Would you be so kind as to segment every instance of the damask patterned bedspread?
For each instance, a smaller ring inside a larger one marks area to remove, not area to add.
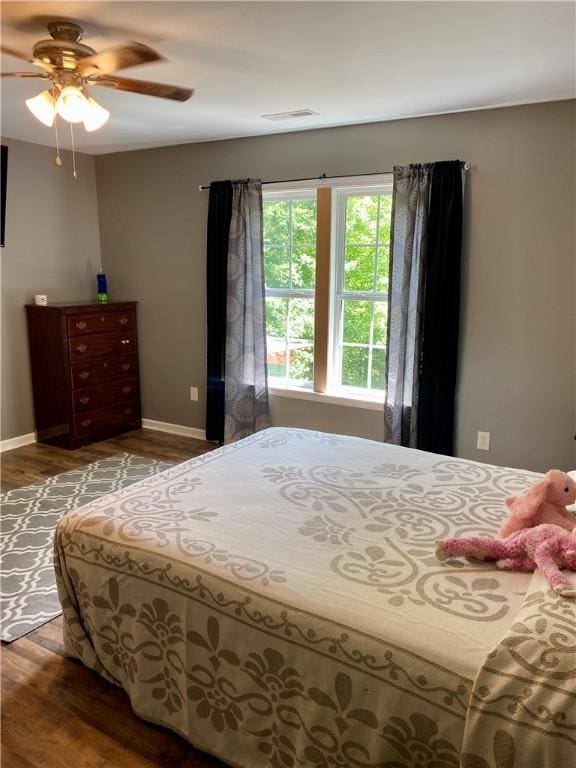
[[[490,564],[440,563],[434,558],[434,541],[445,536],[496,532],[504,515],[503,497],[525,490],[537,478],[533,473],[499,468],[363,440],[295,429],[269,429],[166,471],[68,514],[59,524],[55,541],[58,585],[64,613],[66,650],[108,679],[125,688],[138,715],[176,731],[197,746],[241,768],[352,768],[561,768],[572,763],[576,742],[574,703],[576,627],[573,604],[531,584],[531,575],[498,571]],[[540,762],[531,762],[537,741]]]

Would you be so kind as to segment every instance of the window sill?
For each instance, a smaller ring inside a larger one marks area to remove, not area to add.
[[[364,395],[359,395],[348,393],[322,393],[302,388],[282,386],[280,387],[270,386],[268,391],[270,396],[277,397],[298,399],[365,409],[366,410],[384,411],[384,405],[381,400],[374,398],[370,398]]]

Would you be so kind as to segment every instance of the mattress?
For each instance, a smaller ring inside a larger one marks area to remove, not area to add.
[[[175,467],[66,515],[58,526],[55,543],[58,589],[63,608],[66,651],[127,691],[136,714],[167,727],[233,766],[382,766],[389,768],[514,765],[554,768],[570,763],[576,748],[576,621],[573,602],[556,596],[537,575],[498,571],[492,564],[455,561],[441,565],[434,556],[434,541],[449,536],[496,533],[505,514],[504,497],[525,491],[539,476],[533,473],[490,466],[360,439],[296,429],[273,428]]]

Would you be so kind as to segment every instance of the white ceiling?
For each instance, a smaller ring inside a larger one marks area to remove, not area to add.
[[[48,36],[44,23],[53,18],[77,19],[86,29],[84,42],[98,50],[136,39],[157,49],[170,60],[134,68],[121,74],[196,88],[195,96],[184,104],[97,88],[91,92],[113,114],[107,126],[93,134],[76,130],[76,148],[94,154],[148,147],[306,129],[575,97],[575,3],[569,2],[6,2],[2,4],[2,43],[28,53],[37,40]],[[53,144],[53,132],[34,119],[23,101],[43,89],[40,80],[2,80],[2,135],[43,144]],[[285,122],[269,122],[260,115],[303,108],[313,109],[319,115]],[[34,69],[9,56],[1,56],[2,71]]]

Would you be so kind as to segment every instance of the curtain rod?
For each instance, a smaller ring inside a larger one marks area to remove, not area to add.
[[[319,176],[287,179],[277,180],[263,181],[261,185],[285,183],[286,184],[306,181],[323,180],[346,178],[350,178],[391,174],[393,171],[376,171],[378,172],[373,172],[354,174],[349,174],[327,175],[324,173]],[[470,163],[466,162],[461,162],[462,170],[467,171],[471,168]],[[211,185],[199,185],[199,191],[209,190]]]

